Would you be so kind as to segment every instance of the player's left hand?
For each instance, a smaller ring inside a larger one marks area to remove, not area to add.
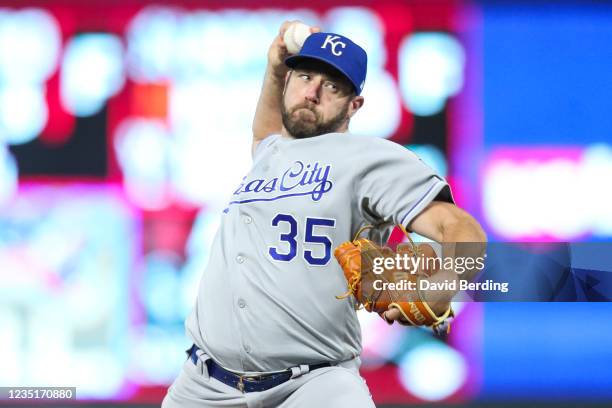
[[[394,321],[397,321],[401,323],[405,323],[408,324],[408,323],[403,317],[400,312],[397,308],[390,308],[390,309],[382,313],[381,316],[389,325],[393,324]]]
[[[388,310],[380,314],[381,317],[390,325],[391,325],[396,321],[401,324],[407,325],[411,325],[402,315],[398,308],[392,307],[390,307]],[[445,306],[446,310],[449,306]]]

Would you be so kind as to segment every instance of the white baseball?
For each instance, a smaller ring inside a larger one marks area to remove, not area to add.
[[[287,48],[287,51],[291,54],[297,54],[301,49],[307,37],[311,34],[309,26],[303,23],[296,22],[291,24],[285,32],[283,38],[283,40]]]

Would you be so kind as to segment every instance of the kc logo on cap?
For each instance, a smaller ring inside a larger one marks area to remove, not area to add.
[[[326,37],[324,42],[321,48],[326,49],[329,43],[331,46],[331,50],[332,54],[336,56],[340,56],[342,55],[342,51],[336,49],[337,46],[341,46],[342,48],[346,48],[346,43],[339,41],[340,37],[341,36],[329,34]]]
[[[307,59],[316,60],[329,64],[349,79],[353,86],[357,95],[361,94],[366,76],[367,68],[367,55],[365,50],[348,38],[336,33],[330,33],[319,32],[311,34],[307,37],[299,53],[295,55],[292,55],[285,59],[285,64],[291,68],[295,68],[299,62]]]

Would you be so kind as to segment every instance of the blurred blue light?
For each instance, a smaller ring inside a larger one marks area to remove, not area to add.
[[[154,6],[143,8],[130,23],[127,32],[128,52],[127,61],[128,71],[131,79],[140,82],[156,82],[166,80],[171,77],[171,71],[174,63],[173,58],[175,54],[176,40],[178,33],[180,19],[182,12],[176,9]],[[206,54],[201,47],[201,53]]]
[[[463,84],[463,80],[465,60],[465,52],[461,44],[453,36],[443,33],[424,32],[411,35],[401,42],[399,52],[399,79],[401,92],[407,109],[418,115],[424,116],[433,115],[441,111],[447,99],[459,92]]]
[[[168,133],[164,123],[158,120],[138,119],[126,119],[118,126],[115,136],[115,151],[124,176],[124,184],[129,197],[136,204],[144,208],[153,209],[163,208],[169,204],[169,198],[165,191],[169,176],[171,145]]]
[[[394,79],[386,70],[379,69],[368,72],[368,78],[362,94],[365,101],[363,107],[351,119],[349,128],[352,133],[385,138],[392,136],[397,130],[401,121],[401,101],[397,85]]]
[[[0,10],[0,83],[12,85],[25,84],[40,85],[55,71],[61,46],[61,35],[58,23],[50,13],[44,10],[35,8],[27,8],[17,11]]]
[[[0,85],[0,140],[6,143],[15,145],[27,143],[35,139],[44,128],[48,119],[48,109],[45,98],[44,90],[42,85],[12,82],[5,86]]]
[[[513,145],[550,144],[586,144],[612,141],[612,121],[610,117],[610,96],[612,88],[612,11],[609,4],[592,2],[561,2],[553,8],[548,2],[504,2],[483,2],[483,30],[482,34],[484,62],[484,128],[485,144],[492,145],[503,143]]]
[[[372,10],[366,7],[339,7],[330,10],[325,16],[326,24],[322,28],[326,31],[338,33],[346,36],[366,50],[368,57],[368,75],[375,70],[384,69],[387,57],[385,41],[385,29],[384,24],[376,13]],[[368,78],[366,84],[370,83]]]
[[[120,38],[110,34],[82,34],[69,40],[64,52],[61,76],[61,101],[66,109],[77,116],[88,116],[98,113],[108,98],[114,95],[122,88],[125,81],[123,70],[123,46]]]
[[[513,400],[553,399],[561,401],[582,399],[595,400],[612,397],[612,329],[609,323],[612,312],[612,304],[603,302],[595,303],[490,303],[486,304],[483,341],[484,379],[481,396],[490,399]]]
[[[180,291],[179,266],[181,262],[180,257],[176,254],[168,252],[157,251],[146,255],[146,269],[144,273],[144,281],[141,287],[141,297],[146,308],[147,314],[149,317],[158,323],[165,324],[170,324],[182,321],[185,317],[181,312],[180,308],[181,304],[178,297]]]
[[[408,145],[407,148],[417,154],[422,161],[433,169],[434,169],[437,174],[443,177],[446,177],[448,172],[448,163],[446,158],[442,152],[435,146],[431,145]]]
[[[129,325],[129,272],[135,263],[134,255],[135,229],[133,215],[116,187],[108,186],[42,185],[27,183],[20,187],[19,194],[0,211],[0,273],[3,283],[0,287],[0,313],[3,330],[0,340],[2,344],[0,356],[9,352],[13,357],[3,361],[0,377],[13,379],[3,383],[17,383],[25,386],[43,384],[54,386],[70,384],[77,387],[81,398],[115,395],[124,384],[126,375]],[[20,367],[16,372],[3,375],[15,362]],[[17,316],[22,325],[15,325],[10,316]],[[5,330],[16,330],[5,337]]]

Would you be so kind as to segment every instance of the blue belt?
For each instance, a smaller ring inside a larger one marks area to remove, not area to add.
[[[267,390],[283,383],[292,378],[293,372],[289,369],[276,373],[257,375],[239,375],[225,369],[211,359],[207,359],[205,363],[208,369],[208,375],[231,387],[235,388],[243,392],[257,392]],[[187,352],[192,362],[197,365],[198,360],[197,351],[200,349],[194,344]],[[308,365],[308,372],[321,368],[332,366],[330,362]]]

